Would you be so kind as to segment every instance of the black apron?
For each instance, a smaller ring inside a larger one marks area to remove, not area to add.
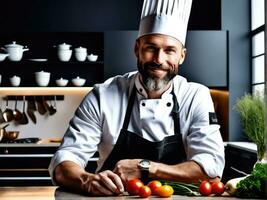
[[[152,161],[159,162],[167,164],[175,164],[180,163],[186,160],[186,156],[182,140],[182,136],[180,132],[179,107],[175,94],[172,89],[173,101],[174,105],[172,111],[172,115],[174,122],[174,135],[169,136],[165,137],[162,141],[152,142],[147,140],[135,133],[127,130],[136,96],[136,87],[134,86],[129,100],[124,120],[123,126],[120,132],[120,134],[114,147],[110,154],[105,161],[100,171],[107,170],[113,170],[117,162],[123,159],[147,159]]]

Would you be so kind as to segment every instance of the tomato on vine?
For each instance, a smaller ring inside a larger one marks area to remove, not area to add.
[[[217,195],[221,195],[224,191],[224,184],[221,182],[214,182],[214,184],[213,182],[211,186],[212,188],[212,193]]]
[[[130,195],[137,195],[139,193],[139,189],[143,186],[144,186],[144,185],[140,179],[136,178],[134,179],[128,180],[126,185],[126,189],[127,191]]]
[[[142,186],[139,190],[138,195],[143,198],[146,198],[150,196],[151,195],[151,191],[150,187],[146,186]]]
[[[158,188],[162,186],[161,182],[157,180],[152,180],[154,181],[150,181],[147,185],[151,190],[152,194],[156,195],[157,193]]]
[[[202,181],[199,187],[199,191],[202,195],[207,196],[211,194],[212,190],[211,184],[207,181]]]

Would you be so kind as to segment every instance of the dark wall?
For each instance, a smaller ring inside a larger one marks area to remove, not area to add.
[[[239,117],[233,109],[235,103],[238,98],[245,94],[245,92],[250,92],[250,85],[251,75],[250,64],[251,50],[249,34],[250,28],[250,0],[236,0],[232,1],[226,0],[222,0],[222,29],[229,30],[229,74],[228,72],[229,80],[229,90],[230,94],[229,105],[229,141],[241,141],[246,139],[242,133],[242,128]]]
[[[30,32],[34,31],[47,32],[63,32],[68,31],[72,32],[116,30],[137,30],[139,25],[139,20],[141,13],[143,0],[10,0],[6,1],[2,1],[0,8],[0,32]],[[202,29],[211,30],[220,29],[221,25],[220,4],[221,0],[194,0],[192,8],[192,13],[189,24],[189,29]]]

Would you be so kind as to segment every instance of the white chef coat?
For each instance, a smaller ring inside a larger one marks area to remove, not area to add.
[[[221,177],[223,172],[225,162],[224,157],[224,146],[218,124],[210,124],[209,113],[214,113],[213,103],[208,88],[200,84],[189,82],[184,78],[180,76],[176,76],[173,80],[172,86],[158,99],[147,99],[147,95],[145,90],[141,84],[139,78],[140,74],[136,72],[132,72],[124,75],[111,78],[102,84],[95,85],[93,90],[86,96],[76,111],[74,116],[71,120],[60,147],[52,159],[49,168],[50,174],[52,178],[54,168],[60,163],[64,161],[72,161],[84,168],[89,158],[93,156],[96,151],[100,154],[97,171],[101,168],[104,162],[112,150],[120,133],[124,120],[130,92],[135,84],[138,92],[137,93],[128,130],[133,132],[142,134],[143,137],[151,141],[161,141],[166,136],[174,135],[174,125],[171,113],[173,105],[173,101],[171,91],[173,86],[180,109],[180,126],[184,148],[187,156],[187,160],[193,160],[203,167],[208,176],[213,177]]]

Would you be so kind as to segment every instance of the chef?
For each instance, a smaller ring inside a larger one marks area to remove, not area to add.
[[[179,66],[183,63],[186,54],[185,43],[188,21],[191,8],[192,0],[144,0],[138,37],[134,49],[137,59],[137,65],[138,71],[111,78],[102,84],[96,84],[93,89],[84,99],[76,111],[64,136],[62,143],[51,161],[49,170],[54,183],[76,192],[80,192],[90,195],[116,195],[124,191],[126,181],[133,178],[141,178],[144,182],[153,179],[165,179],[186,182],[197,182],[205,179],[216,180],[221,178],[224,166],[224,147],[217,122],[212,100],[208,88],[200,84],[189,82],[183,77],[178,75]],[[99,154],[98,166],[95,173],[89,173],[84,170],[90,157],[94,155],[97,150]]]

